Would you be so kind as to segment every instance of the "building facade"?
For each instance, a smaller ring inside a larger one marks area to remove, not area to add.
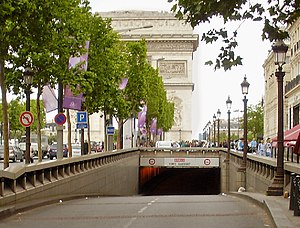
[[[147,50],[148,60],[152,67],[159,69],[159,73],[163,78],[164,85],[167,93],[167,99],[175,104],[174,125],[169,132],[164,133],[164,140],[178,141],[183,140],[192,140],[192,94],[194,87],[192,76],[192,68],[193,54],[196,50],[198,46],[198,35],[194,34],[191,26],[175,18],[173,14],[167,12],[145,11],[113,11],[109,12],[98,13],[104,18],[112,18],[112,27],[121,34],[124,41],[135,41],[145,39],[147,44]],[[125,147],[129,147],[132,143],[133,138],[136,133],[135,124],[128,120],[124,127],[124,137],[123,141]]]

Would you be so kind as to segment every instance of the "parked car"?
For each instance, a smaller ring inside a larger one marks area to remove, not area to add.
[[[14,162],[18,160],[22,162],[24,158],[24,154],[22,150],[19,147],[15,146],[9,145],[9,161],[10,159],[13,163]],[[4,145],[0,145],[0,159],[4,160]]]
[[[50,145],[49,150],[49,158],[52,160],[54,157],[57,158],[57,143]],[[68,149],[67,144],[63,144],[63,157],[68,157]]]
[[[38,144],[36,143],[31,143],[30,150],[31,152],[32,150],[34,154],[32,155],[37,156],[38,154]],[[23,152],[25,155],[26,148],[26,144],[25,142],[21,142],[20,144],[19,142],[19,147]]]

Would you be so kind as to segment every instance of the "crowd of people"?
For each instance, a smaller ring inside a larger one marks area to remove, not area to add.
[[[248,141],[248,153],[258,154],[259,155],[264,156],[271,157],[272,153],[272,143],[270,138],[269,138],[265,140],[261,140],[257,141],[254,137],[251,141]],[[232,141],[231,144],[231,149],[234,149],[238,151],[244,151],[244,140],[242,139],[238,139],[240,140]]]

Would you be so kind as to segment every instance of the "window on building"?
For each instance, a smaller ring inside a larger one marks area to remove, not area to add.
[[[295,106],[293,108],[293,127],[297,125],[298,123],[299,125],[299,105]]]

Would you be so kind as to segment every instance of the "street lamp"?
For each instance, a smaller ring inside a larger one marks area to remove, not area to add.
[[[23,75],[24,84],[26,85],[25,91],[26,97],[26,111],[30,111],[30,95],[31,91],[30,88],[32,84],[34,74],[31,68],[27,67]],[[30,163],[30,144],[31,146],[30,139],[30,126],[26,127],[26,132],[25,134],[26,138],[26,142],[25,159],[25,163],[28,164]]]
[[[227,145],[228,143],[227,150],[227,158],[225,159],[229,160],[230,156],[230,141],[231,143],[230,134],[230,116],[231,112],[230,111],[232,103],[231,99],[230,101],[230,97],[229,95],[227,101],[226,99],[226,104],[228,112],[227,111],[228,115],[228,134]]]
[[[247,80],[246,76],[245,75],[243,82],[241,83],[242,93],[244,96],[243,103],[244,101],[244,141],[243,156],[243,160],[242,167],[246,169],[247,157],[248,144],[247,141],[247,100],[246,95],[248,94],[248,90],[250,85]]]
[[[275,65],[278,65],[278,68],[274,75],[277,77],[278,89],[278,118],[277,141],[277,165],[276,174],[273,182],[271,186],[269,186],[267,191],[268,195],[279,196],[283,195],[284,169],[284,163],[283,158],[284,150],[283,143],[284,139],[283,132],[283,79],[285,75],[285,72],[283,72],[283,66],[286,62],[286,54],[289,47],[281,40],[277,40],[272,47],[275,57]]]
[[[231,99],[230,101],[230,97],[229,95],[227,101],[226,99],[226,104],[228,112],[228,129],[227,150],[227,155],[225,161],[224,161],[226,165],[226,177],[227,182],[226,186],[227,188],[227,192],[231,191],[230,190],[230,168],[229,164],[230,158],[230,148],[231,150],[230,143],[231,139],[230,138],[230,111],[232,103]]]
[[[218,109],[217,114],[217,133],[218,147],[220,146],[220,136],[219,131],[220,125],[219,127],[220,123],[220,119],[221,113],[220,109]]]
[[[213,143],[214,141],[214,148],[216,145],[216,136],[215,138],[216,134],[215,136],[216,129],[214,128],[216,127],[215,124],[216,120],[216,116],[214,113],[213,118],[213,126],[214,130],[213,128],[214,133],[213,138],[214,136],[213,140],[214,138]]]

